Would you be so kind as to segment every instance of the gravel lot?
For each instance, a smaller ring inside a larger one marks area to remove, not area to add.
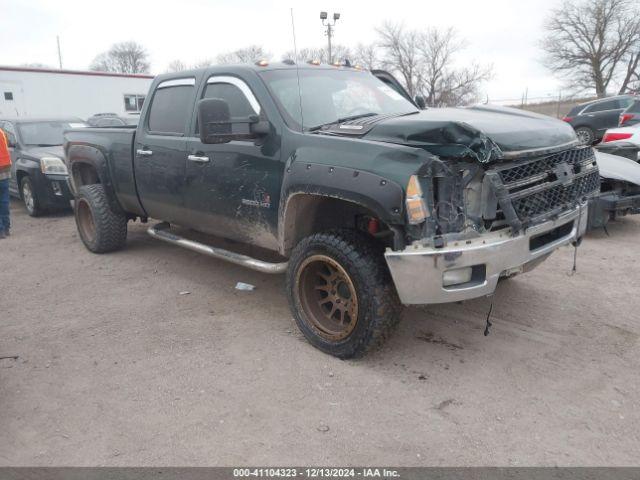
[[[101,257],[87,252],[78,238],[71,213],[31,219],[18,202],[12,202],[14,236],[0,242],[0,356],[19,356],[0,360],[0,465],[325,465],[637,465],[640,451],[640,245],[640,219],[628,218],[609,226],[610,238],[600,231],[589,236],[578,253],[578,274],[570,276],[573,249],[565,247],[534,272],[502,283],[495,295],[492,335],[482,336],[489,299],[406,311],[398,331],[383,349],[359,361],[339,361],[312,348],[297,331],[284,298],[284,279],[256,273],[151,239],[141,224],[130,225],[128,249]],[[233,289],[238,281],[255,284],[255,292],[243,292]]]

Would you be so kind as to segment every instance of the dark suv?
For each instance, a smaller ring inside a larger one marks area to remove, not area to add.
[[[618,126],[620,116],[625,109],[630,106],[637,97],[629,95],[621,95],[623,96],[610,97],[581,104],[574,108],[562,119],[572,125],[581,143],[589,145],[601,140],[605,131],[609,128],[613,128]]]
[[[21,117],[19,118],[0,118],[0,127],[7,137],[9,150],[12,161],[11,176],[9,187],[10,194],[22,199],[29,215],[36,217],[48,211],[69,208],[72,197],[67,184],[68,173],[66,165],[63,161],[64,154],[62,146],[64,130],[86,127],[86,123],[77,118],[43,118]]]
[[[620,114],[618,127],[628,127],[640,123],[640,98],[636,97],[629,106]]]

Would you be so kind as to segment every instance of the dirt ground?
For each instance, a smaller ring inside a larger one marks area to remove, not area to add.
[[[0,241],[0,356],[19,356],[0,360],[0,465],[111,465],[398,465],[638,465],[640,446],[640,218],[628,218],[609,226],[610,238],[600,231],[589,236],[578,251],[578,273],[569,277],[574,250],[566,246],[535,271],[501,284],[495,296],[491,336],[482,336],[489,300],[407,310],[398,331],[381,350],[359,361],[339,361],[312,348],[297,331],[284,297],[284,277],[259,274],[151,239],[140,224],[130,225],[128,249],[110,255],[92,255],[81,245],[70,213],[31,219],[18,202],[12,202],[13,237]],[[255,292],[236,291],[237,281],[255,284]]]

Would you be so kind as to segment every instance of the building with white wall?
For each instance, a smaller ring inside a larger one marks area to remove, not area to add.
[[[24,67],[0,67],[0,117],[30,116],[43,117],[66,117],[73,116],[85,119],[97,113],[115,113],[122,116],[135,115],[139,112],[152,80],[154,76],[110,73],[90,71],[82,71],[47,69]]]

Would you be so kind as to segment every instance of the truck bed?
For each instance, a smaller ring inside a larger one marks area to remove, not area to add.
[[[105,187],[113,193],[121,206],[125,211],[145,216],[145,212],[139,200],[136,189],[134,169],[134,146],[136,127],[87,127],[89,128],[74,129],[65,133],[65,147],[66,157],[74,162],[81,162],[83,157],[90,158],[98,157],[102,159],[96,166],[100,172],[104,173],[101,178],[107,179]]]

